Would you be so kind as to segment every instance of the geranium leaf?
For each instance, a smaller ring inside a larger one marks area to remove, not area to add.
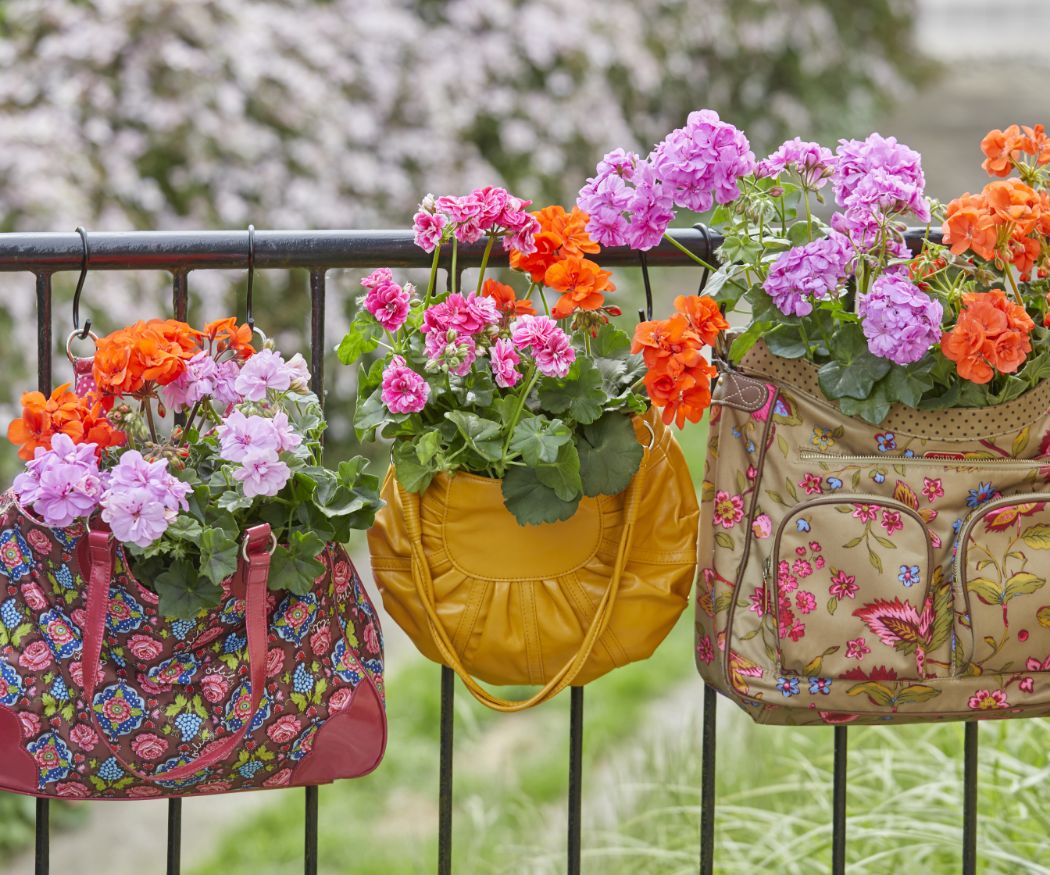
[[[189,561],[177,560],[151,581],[159,597],[158,609],[162,616],[188,620],[196,616],[200,611],[214,606],[220,599],[221,589],[211,581],[201,576]]]
[[[337,354],[340,361],[346,365],[352,364],[363,355],[376,349],[382,334],[382,329],[371,315],[365,311],[359,311],[352,322],[347,333],[337,347]]]
[[[436,471],[428,464],[420,461],[415,443],[411,441],[399,441],[394,444],[392,459],[398,481],[408,492],[421,493],[428,487]]]
[[[574,362],[567,376],[563,379],[547,377],[540,380],[538,386],[538,394],[541,406],[545,411],[556,414],[567,414],[578,423],[585,424],[593,422],[602,415],[607,395],[603,385],[602,374],[592,359],[580,357]]]
[[[445,418],[455,424],[459,432],[466,441],[468,446],[475,451],[484,459],[490,461],[498,461],[502,455],[502,442],[500,438],[501,429],[500,424],[467,411],[457,410],[446,412]]]
[[[520,454],[525,462],[531,466],[556,463],[560,447],[572,440],[572,431],[559,419],[550,420],[540,415],[521,420],[515,428],[510,445],[510,449]]]
[[[200,571],[201,575],[217,585],[236,571],[238,558],[238,543],[222,529],[210,527],[203,530],[200,539],[201,566]]]
[[[560,500],[565,502],[578,501],[582,493],[582,487],[580,471],[580,460],[575,444],[570,441],[559,446],[556,459],[553,463],[536,465],[533,469],[541,483],[552,489]]]
[[[570,518],[576,511],[580,500],[563,500],[558,497],[554,490],[540,481],[534,469],[526,467],[512,467],[503,479],[502,491],[506,508],[513,514],[520,525],[531,525],[554,522]]]
[[[586,496],[615,495],[626,489],[638,468],[644,453],[643,447],[638,443],[630,417],[610,411],[595,422],[581,427],[578,432],[576,442],[580,460],[580,471],[583,491]]]

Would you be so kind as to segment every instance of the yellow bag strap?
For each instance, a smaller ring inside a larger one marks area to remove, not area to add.
[[[624,503],[624,524],[611,579],[578,651],[543,687],[528,699],[516,701],[495,696],[479,684],[467,670],[439,618],[436,610],[434,584],[423,548],[419,494],[410,493],[397,483],[404,511],[404,516],[412,549],[412,567],[413,579],[427,618],[432,638],[446,664],[453,669],[473,696],[491,709],[503,712],[523,711],[550,699],[572,684],[588,660],[598,640],[608,625],[631,544],[634,526],[645,481],[649,451],[627,490]]]

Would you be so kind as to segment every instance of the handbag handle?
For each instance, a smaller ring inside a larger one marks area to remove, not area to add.
[[[446,664],[454,670],[474,698],[491,709],[503,712],[519,712],[551,699],[573,683],[583,668],[608,624],[615,602],[632,539],[634,526],[646,475],[649,450],[627,490],[624,503],[624,525],[611,578],[578,651],[538,692],[524,700],[511,700],[496,696],[484,688],[468,671],[439,619],[436,608],[436,595],[430,568],[423,550],[419,494],[409,492],[397,481],[412,551],[412,570],[414,583],[425,612],[432,638]]]
[[[112,533],[94,530],[88,532],[88,559],[90,567],[87,597],[87,619],[83,636],[82,671],[85,701],[92,723],[121,767],[138,779],[152,783],[180,780],[229,757],[246,735],[259,711],[265,686],[268,635],[267,620],[267,594],[270,563],[271,527],[264,523],[249,528],[245,531],[238,577],[242,576],[245,589],[245,613],[250,686],[250,715],[235,733],[203,755],[161,774],[145,774],[127,763],[99,725],[94,703],[98,669],[107,618],[113,561]]]

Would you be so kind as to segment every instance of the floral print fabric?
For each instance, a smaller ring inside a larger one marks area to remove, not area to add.
[[[310,754],[319,731],[330,717],[349,709],[359,690],[383,700],[383,649],[379,621],[354,567],[341,547],[330,545],[322,555],[326,570],[309,595],[269,592],[269,635],[265,689],[260,707],[252,718],[243,600],[226,592],[220,607],[193,620],[167,621],[156,613],[156,596],[130,575],[121,550],[117,551],[96,693],[91,703],[81,699],[86,583],[78,549],[84,531],[82,525],[56,530],[34,520],[7,496],[0,515],[0,706],[13,712],[21,723],[24,749],[37,765],[39,794],[73,798],[135,798],[188,793],[213,793],[296,784],[295,769]],[[229,759],[177,781],[143,781],[127,767],[155,776],[190,762],[252,720],[244,741]]]
[[[804,724],[908,721],[1050,714],[1050,587],[1045,586],[1050,553],[1050,459],[1040,464],[1050,441],[1050,415],[1031,423],[1001,423],[1006,432],[937,440],[881,429],[842,416],[827,403],[790,384],[766,378],[765,404],[751,411],[723,402],[726,386],[716,388],[701,517],[701,578],[698,586],[696,660],[703,678],[731,696],[760,722]]]

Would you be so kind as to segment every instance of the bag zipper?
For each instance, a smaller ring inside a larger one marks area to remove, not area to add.
[[[1050,468],[1050,458],[1044,457],[1037,459],[1017,459],[997,457],[989,458],[969,458],[946,453],[942,455],[906,457],[882,454],[837,454],[806,450],[799,450],[799,458],[804,461],[819,461],[833,463],[884,463],[888,465],[929,465],[941,467],[975,468],[990,467],[1029,469]]]

